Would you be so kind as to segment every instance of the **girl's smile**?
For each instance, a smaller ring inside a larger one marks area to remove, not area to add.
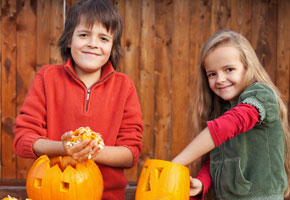
[[[244,66],[240,60],[240,52],[234,47],[230,45],[221,45],[215,49],[206,57],[204,62],[205,70],[207,75],[210,88],[213,92],[224,100],[228,101],[231,103],[238,97],[240,93],[244,90],[246,85],[244,81],[244,77],[246,70]]]

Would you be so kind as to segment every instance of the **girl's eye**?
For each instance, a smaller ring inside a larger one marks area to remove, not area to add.
[[[234,68],[228,68],[227,67],[226,72],[230,72],[234,70]]]
[[[209,73],[207,74],[208,78],[215,76],[215,73]]]

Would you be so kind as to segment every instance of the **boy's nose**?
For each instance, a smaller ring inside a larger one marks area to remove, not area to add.
[[[99,43],[97,39],[98,38],[91,37],[89,41],[88,46],[92,47],[93,48],[98,48],[99,47]]]

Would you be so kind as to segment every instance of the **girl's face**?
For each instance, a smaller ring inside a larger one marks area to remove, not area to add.
[[[240,59],[240,52],[233,46],[228,44],[224,44],[217,47],[205,58],[204,63],[205,69],[208,79],[209,85],[212,91],[218,96],[224,100],[228,101],[232,104],[245,88],[246,86],[245,80],[245,76],[246,70]]]
[[[96,74],[99,78],[101,74],[101,69],[104,64],[106,64],[110,57],[113,44],[113,34],[107,31],[105,27],[99,23],[95,23],[90,29],[83,20],[80,20],[80,23],[76,27],[73,33],[71,43],[69,46],[71,49],[71,54],[73,59],[75,63],[75,70],[78,75],[81,76],[88,74],[93,75],[91,74]]]

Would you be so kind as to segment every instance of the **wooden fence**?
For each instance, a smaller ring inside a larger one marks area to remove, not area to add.
[[[198,64],[198,60],[201,49],[207,39],[219,29],[231,29],[241,33],[251,42],[259,57],[272,79],[282,92],[287,102],[289,102],[290,60],[290,0],[127,0],[111,0],[119,10],[124,22],[124,30],[122,40],[124,54],[119,67],[119,71],[126,73],[132,78],[135,84],[140,98],[143,114],[143,120],[145,127],[143,135],[143,150],[137,166],[132,169],[125,171],[129,181],[137,181],[141,169],[146,159],[151,158],[170,160],[183,149],[191,139],[191,115],[189,111],[189,104],[196,94],[192,87]],[[0,79],[1,87],[0,110],[1,122],[0,126],[1,134],[0,142],[1,148],[1,158],[0,179],[21,179],[25,178],[33,160],[20,158],[15,155],[12,148],[13,135],[13,128],[15,120],[36,71],[44,64],[62,62],[56,44],[62,31],[65,13],[67,9],[75,0],[1,0],[1,11],[0,54],[1,58]]]

